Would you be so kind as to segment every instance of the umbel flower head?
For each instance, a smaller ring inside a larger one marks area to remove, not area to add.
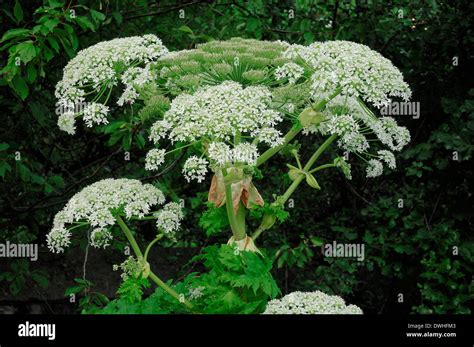
[[[367,162],[367,177],[376,177],[382,174],[383,170],[383,164],[393,170],[396,166],[395,157],[393,152],[398,152],[408,144],[410,140],[410,134],[407,128],[398,125],[394,118],[388,117],[378,117],[358,99],[354,97],[339,95],[329,101],[324,111],[320,113],[321,117],[320,121],[316,124],[311,124],[303,130],[307,133],[317,132],[323,135],[338,135],[337,145],[344,151],[350,153],[354,153]],[[383,149],[372,150],[376,147],[385,146],[390,150]]]
[[[308,46],[291,45],[283,55],[292,59],[297,63],[308,69],[311,74],[311,96],[315,99],[328,95],[340,90],[341,94],[357,97],[375,106],[380,107],[389,103],[392,97],[399,97],[407,101],[411,96],[411,92],[400,71],[387,59],[377,52],[364,45],[348,41],[329,41],[325,42],[316,42]],[[296,76],[300,77],[301,73],[290,65],[282,67],[277,75],[278,78],[288,78],[294,81]],[[282,69],[288,73],[281,74]]]
[[[150,184],[142,184],[139,180],[129,179],[104,179],[86,187],[81,191],[73,196],[62,210],[55,215],[53,227],[47,237],[48,248],[55,253],[63,252],[70,243],[71,231],[74,227],[87,225],[93,228],[90,236],[91,246],[99,248],[106,248],[110,243],[112,236],[108,228],[115,224],[117,215],[124,215],[127,220],[133,217],[141,218],[151,213],[151,208],[156,205],[163,205],[165,201],[163,193],[157,188]],[[174,203],[168,203],[163,209],[154,213],[158,229],[162,232],[172,234],[179,228],[179,224],[183,216],[180,206]]]
[[[340,297],[335,295],[331,296],[320,291],[310,292],[301,292],[297,291],[289,294],[280,299],[271,300],[268,303],[264,314],[363,314],[362,310],[358,307],[354,305],[346,305],[345,301]]]
[[[91,127],[95,124],[106,124],[109,107],[105,105],[110,97],[113,87],[121,83],[125,88],[117,103],[120,107],[126,103],[133,103],[139,95],[139,88],[152,80],[153,76],[149,69],[149,64],[168,52],[161,40],[154,35],[144,35],[117,39],[101,42],[79,52],[76,57],[71,60],[64,69],[63,77],[56,86],[55,96],[58,100],[58,108],[61,112],[58,122],[59,128],[71,134],[75,132],[74,122],[76,118],[82,115],[87,126]]]
[[[156,144],[163,140],[169,140],[173,143],[180,142],[189,143],[200,142],[204,144],[204,153],[209,159],[190,156],[184,165],[183,173],[188,181],[192,179],[202,181],[209,165],[216,171],[224,166],[243,165],[254,165],[259,155],[256,144],[263,143],[271,147],[280,145],[283,141],[280,131],[274,127],[283,120],[280,113],[271,108],[271,94],[268,88],[261,86],[250,86],[245,88],[237,82],[226,81],[219,85],[203,87],[193,94],[181,94],[174,99],[169,110],[164,114],[163,119],[155,122],[151,129],[150,139]],[[146,164],[146,169],[157,169],[158,163],[162,163],[164,154],[162,150],[153,149],[148,153]],[[243,140],[253,139],[252,143]]]

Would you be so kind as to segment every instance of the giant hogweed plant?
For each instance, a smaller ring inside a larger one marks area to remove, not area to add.
[[[120,227],[136,255],[114,268],[121,270],[124,281],[118,291],[120,298],[110,303],[102,312],[146,312],[256,313],[265,311],[268,301],[272,299],[266,313],[359,313],[360,309],[318,292],[276,299],[279,291],[270,273],[271,262],[255,242],[260,235],[288,217],[284,205],[303,181],[316,190],[321,190],[317,172],[336,168],[351,180],[351,167],[347,153],[366,166],[366,177],[376,177],[382,174],[384,166],[394,170],[396,165],[394,152],[400,151],[410,140],[409,132],[390,117],[379,117],[376,111],[394,98],[409,99],[411,92],[399,70],[388,60],[366,46],[346,41],[317,42],[307,46],[235,38],[228,41],[215,41],[199,45],[194,49],[169,53],[159,39],[151,35],[101,42],[81,52],[66,67],[63,79],[58,83],[57,92],[61,104],[67,106],[67,112],[58,118],[59,127],[70,134],[75,133],[75,119],[82,118],[88,127],[96,125],[106,133],[124,126],[120,114],[127,114],[130,121],[148,132],[151,145],[145,159],[145,170],[156,171],[170,158],[181,152],[183,179],[207,185],[210,208],[225,210],[231,233],[227,244],[207,247],[196,260],[202,261],[209,272],[189,274],[182,282],[163,281],[154,274],[147,260],[151,248],[164,236],[173,239],[183,217],[180,204],[173,202],[164,205],[163,193],[152,185],[126,179],[108,179],[95,183],[76,195],[55,218],[54,226],[47,239],[51,251],[60,252],[69,245],[75,229],[88,228],[88,241],[94,247],[105,248],[112,240],[110,228],[116,224]],[[280,151],[290,151],[295,161],[285,164],[291,183],[285,192],[273,192],[274,200],[265,202],[254,182],[255,177],[264,176],[261,166]],[[128,224],[151,219],[156,221],[157,236],[142,252]],[[299,136],[314,137],[315,151],[305,162],[292,142]],[[331,146],[335,146],[345,154],[320,163],[321,156]],[[250,213],[262,219],[256,230],[249,230],[246,220]],[[158,284],[157,292],[142,300],[143,292],[150,280]],[[113,88],[123,87],[118,98],[113,99]],[[87,105],[78,112],[76,104],[85,101]]]

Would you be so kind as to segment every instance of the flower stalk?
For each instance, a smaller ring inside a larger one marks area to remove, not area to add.
[[[121,216],[116,216],[115,218],[120,228],[121,228],[130,244],[135,254],[140,261],[145,259],[141,250],[132,233],[126,224],[123,220]],[[182,297],[175,291],[164,282],[150,270],[148,276],[149,278],[165,291],[184,305],[191,310],[193,306],[189,301]],[[150,244],[146,251],[147,256],[150,248]],[[158,238],[151,242],[154,243],[159,239]]]

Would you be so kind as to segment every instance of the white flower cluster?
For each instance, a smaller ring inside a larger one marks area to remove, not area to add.
[[[190,300],[194,300],[198,299],[202,297],[204,293],[205,287],[201,286],[197,286],[199,287],[191,288],[189,289],[188,294]]]
[[[255,165],[259,155],[257,147],[257,143],[264,143],[272,147],[280,145],[284,141],[280,131],[273,127],[283,120],[281,114],[270,108],[271,101],[271,91],[265,87],[252,87],[243,88],[238,82],[226,81],[219,85],[201,88],[194,94],[181,94],[174,99],[169,110],[165,113],[163,119],[154,123],[151,129],[150,138],[155,144],[166,137],[173,142],[193,142],[203,140],[208,140],[207,153],[213,165],[219,167],[228,164],[240,164]],[[200,182],[204,179],[210,163],[205,159],[193,155],[186,160],[183,169],[183,174],[188,182],[194,179]],[[162,153],[155,149],[147,155],[146,169],[151,170],[156,170],[162,161]],[[252,143],[244,141],[238,143],[231,147],[225,143],[231,141],[235,136],[255,139]]]
[[[199,183],[203,181],[207,172],[208,161],[206,159],[197,157],[196,155],[191,156],[185,161],[182,172],[184,175],[186,180],[189,182],[192,180],[197,180]]]
[[[264,314],[363,314],[362,310],[358,307],[354,305],[346,305],[345,301],[340,297],[335,295],[333,296],[328,295],[320,291],[310,292],[300,292],[296,291],[289,294],[280,299],[269,301]]]
[[[256,162],[259,155],[258,150],[256,145],[247,142],[243,142],[237,145],[233,148],[226,144],[222,142],[214,142],[209,145],[208,151],[209,157],[218,167],[221,167],[228,163],[233,164],[241,163],[253,166]]]
[[[125,71],[121,79],[122,83],[125,85],[125,89],[123,93],[116,103],[120,106],[122,106],[127,103],[132,105],[139,95],[138,90],[139,87],[142,87],[153,80],[154,74],[150,70],[150,66],[148,63],[144,68],[136,67],[132,67]]]
[[[275,71],[275,76],[277,80],[289,79],[288,80],[289,84],[295,84],[301,76],[303,76],[304,72],[304,68],[294,63],[287,63],[282,66],[277,68]]]
[[[376,177],[382,174],[383,170],[383,163],[393,170],[396,166],[395,157],[391,151],[399,151],[409,143],[410,139],[409,131],[405,127],[399,126],[393,118],[389,117],[384,117],[378,118],[360,101],[353,97],[339,95],[329,101],[325,109],[322,113],[324,121],[315,126],[311,126],[304,130],[307,133],[318,132],[324,135],[338,135],[338,146],[344,151],[356,153],[362,156],[367,156],[371,159],[367,161],[368,165],[366,172],[368,177]],[[387,147],[391,150],[378,150],[376,155],[368,153],[372,143],[376,140]]]
[[[71,135],[74,135],[76,130],[75,121],[75,113],[71,111],[67,111],[59,115],[57,124],[60,129],[61,130],[66,132]]]
[[[147,154],[145,160],[145,169],[150,171],[154,170],[158,170],[159,166],[164,162],[165,158],[166,151],[163,149],[155,149],[157,148],[150,150]]]
[[[164,137],[168,137],[173,142],[181,141],[186,142],[192,142],[205,138],[215,141],[228,141],[238,133],[243,134],[250,133],[257,138],[263,128],[266,135],[267,129],[273,127],[282,120],[281,114],[270,108],[271,98],[271,93],[268,88],[260,86],[251,86],[244,89],[238,82],[226,81],[219,85],[204,87],[193,94],[181,94],[174,99],[169,110],[165,114],[163,120],[156,122],[152,128],[150,137],[155,143]]]
[[[109,107],[102,104],[93,102],[88,104],[84,109],[83,114],[83,119],[87,127],[92,127],[94,123],[95,125],[103,124],[108,124],[107,116],[108,110],[109,112]]]
[[[113,266],[113,271],[117,271],[121,270],[122,272],[120,276],[124,281],[130,278],[135,278],[139,277],[143,270],[142,265],[139,260],[132,256],[129,256],[126,260],[119,265],[115,264]]]
[[[340,89],[342,94],[359,97],[377,107],[381,107],[389,103],[392,97],[400,97],[406,101],[411,97],[411,91],[399,70],[387,59],[377,52],[364,45],[348,41],[329,41],[325,42],[317,42],[307,46],[291,45],[283,55],[288,58],[293,59],[297,62],[302,59],[305,65],[311,68],[312,97],[317,99],[324,94],[331,94]]]
[[[75,114],[76,106],[84,103],[88,104],[87,95],[93,95],[92,103],[83,110],[84,120],[87,125],[106,123],[108,107],[99,102],[101,98],[107,99],[113,87],[121,82],[125,85],[125,89],[118,102],[120,106],[127,102],[132,103],[138,96],[136,86],[142,86],[153,78],[147,64],[155,61],[169,51],[155,35],[144,35],[117,39],[101,42],[79,52],[76,57],[71,60],[64,69],[63,77],[56,86],[55,95],[58,100],[58,104],[64,111],[60,116],[58,122],[60,129],[74,134],[74,118],[80,114]],[[145,68],[138,67],[143,64]]]
[[[167,234],[167,236],[173,239],[176,231],[179,230],[181,220],[185,217],[182,211],[182,207],[179,203],[171,202],[162,207],[162,209],[154,214],[156,221],[157,228]]]
[[[73,196],[62,210],[56,214],[51,232],[46,236],[49,249],[55,253],[63,252],[65,247],[69,246],[71,233],[65,225],[75,223],[79,224],[84,223],[96,228],[91,235],[91,245],[97,247],[106,247],[112,236],[104,228],[115,224],[115,213],[124,213],[127,219],[134,217],[143,217],[150,212],[151,205],[161,205],[166,201],[162,192],[151,184],[142,184],[139,180],[129,179],[104,179],[86,187],[81,191]]]
[[[112,239],[113,238],[111,232],[105,228],[100,227],[93,230],[90,236],[90,241],[92,246],[96,248],[101,248],[105,249],[109,246]]]

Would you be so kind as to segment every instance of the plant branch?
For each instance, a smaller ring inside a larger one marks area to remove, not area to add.
[[[133,235],[121,216],[116,216],[116,220],[118,224],[124,233],[128,240],[135,254],[139,260],[145,259]],[[150,270],[149,274],[149,278],[153,281],[160,287],[187,307],[191,309],[193,306],[190,302],[185,299],[180,297],[180,295],[165,283]],[[149,248],[146,249],[149,251]]]

